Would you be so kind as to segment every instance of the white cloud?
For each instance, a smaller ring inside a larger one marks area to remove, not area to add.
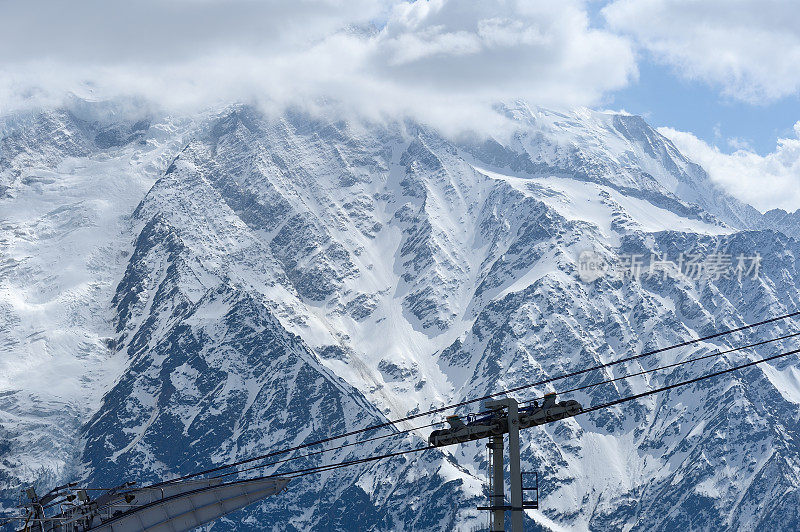
[[[249,49],[268,50],[274,54],[325,36],[348,24],[364,23],[384,12],[386,6],[373,0],[166,0],[139,0],[132,2],[119,2],[104,0],[79,0],[68,2],[57,0],[36,0],[27,2],[0,2],[0,63],[11,63],[45,60],[82,65],[106,65],[132,63],[151,65],[174,63],[225,50]]]
[[[761,156],[749,150],[740,149],[731,154],[725,154],[716,147],[711,146],[690,133],[682,132],[669,128],[659,128],[660,132],[671,140],[681,152],[705,169],[711,178],[740,200],[764,211],[777,207],[790,211],[800,209],[800,121],[794,125],[795,138],[779,138],[775,151],[765,156]]]
[[[797,0],[614,0],[602,10],[610,27],[635,37],[639,44],[649,51],[658,59],[671,65],[681,76],[720,87],[727,96],[748,102],[763,103],[800,92],[800,7]]]
[[[727,139],[727,144],[731,149],[736,150],[754,151],[751,144],[748,140],[737,137],[732,137]]]
[[[11,106],[58,99],[70,91],[105,98],[123,95],[140,96],[171,107],[209,105],[222,101],[255,101],[267,106],[332,101],[374,116],[402,111],[450,121],[455,116],[474,119],[498,99],[526,98],[544,105],[590,105],[601,101],[607,92],[626,85],[636,73],[635,57],[627,39],[590,27],[582,0],[566,0],[557,3],[508,0],[440,0],[382,3],[369,0],[301,0],[296,2],[240,0],[146,0],[121,4],[95,0],[68,3],[50,0],[43,2],[0,3],[0,105]]]
[[[556,3],[544,2],[467,0],[432,0],[395,6],[386,28],[376,39],[376,47],[370,59],[370,68],[379,75],[405,85],[432,88],[452,94],[471,94],[486,97],[526,97],[545,105],[553,103],[567,105],[596,103],[606,92],[625,86],[636,73],[634,57],[628,41],[607,32],[590,29],[583,2],[567,0]]]

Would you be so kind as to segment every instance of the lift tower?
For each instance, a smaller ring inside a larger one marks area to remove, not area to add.
[[[504,531],[504,515],[507,510],[511,511],[512,532],[523,532],[523,509],[538,508],[538,476],[536,486],[537,500],[529,502],[524,501],[520,457],[519,430],[552,422],[576,415],[583,411],[582,406],[576,401],[571,400],[556,403],[556,394],[552,393],[544,396],[541,406],[536,401],[521,409],[514,398],[505,398],[489,401],[484,404],[489,411],[482,414],[467,416],[467,424],[457,415],[447,417],[450,428],[433,431],[429,437],[429,444],[439,447],[487,438],[490,440],[487,446],[491,453],[490,492],[490,505],[479,509],[490,511],[492,532]],[[509,436],[509,460],[511,499],[510,506],[505,504],[504,494],[503,437],[506,432]]]
[[[489,483],[489,496],[490,506],[477,508],[490,511],[490,532],[504,532],[504,526],[505,505],[504,484],[503,451],[504,444],[502,434],[497,436],[492,436],[487,446],[489,450],[490,472],[488,476]]]
[[[523,532],[522,479],[520,461],[519,428],[518,402],[512,398],[507,398],[486,402],[486,408],[497,411],[506,408],[506,415],[509,439],[509,461],[511,496],[512,532]],[[499,500],[501,506],[504,501],[503,492],[504,485],[502,473],[503,467],[503,456],[502,452],[503,435],[491,437],[490,443],[499,441],[500,452],[493,453],[493,462],[494,489],[497,490],[499,485],[499,498],[496,490],[493,498],[492,506],[496,506]],[[493,511],[493,529],[500,531],[504,530],[503,517],[504,504],[502,510],[498,508]],[[498,525],[498,516],[500,520]]]

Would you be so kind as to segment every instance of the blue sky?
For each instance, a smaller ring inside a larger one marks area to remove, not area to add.
[[[674,142],[683,153],[703,167],[717,184],[743,201],[763,211],[775,208],[800,209],[800,3],[796,0],[586,0],[582,4],[586,10],[591,31],[606,32],[626,38],[635,53],[636,74],[620,87],[605,92],[601,101],[608,109],[620,109],[643,116]]]
[[[698,137],[728,153],[734,151],[730,139],[739,139],[762,156],[775,150],[777,138],[793,137],[793,126],[800,118],[800,99],[797,95],[785,97],[773,102],[763,103],[743,102],[724,95],[716,88],[702,82],[683,79],[675,74],[673,67],[661,64],[645,53],[639,62],[639,79],[627,87],[608,95],[608,106],[644,116],[655,127],[666,126],[693,133]]]
[[[768,102],[745,102],[723,94],[720,86],[682,77],[677,67],[658,60],[654,55],[646,51],[641,51],[638,57],[639,78],[624,89],[607,94],[608,108],[623,109],[631,113],[644,116],[650,124],[659,127],[664,126],[690,132],[706,142],[716,146],[723,152],[729,153],[735,150],[730,141],[736,139],[743,142],[753,151],[761,155],[775,151],[777,138],[793,137],[793,126],[800,118],[800,95],[790,95]],[[613,2],[606,0],[593,0],[586,4],[591,26],[598,29],[606,29],[607,25],[602,9]],[[782,50],[776,49],[774,54],[781,54]],[[736,2],[731,2],[731,8],[735,9]]]

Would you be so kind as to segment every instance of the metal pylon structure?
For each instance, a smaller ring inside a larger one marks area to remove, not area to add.
[[[519,429],[541,425],[574,416],[583,410],[580,404],[575,401],[556,402],[556,394],[547,394],[540,406],[535,400],[532,405],[521,408],[514,398],[504,398],[485,402],[488,412],[467,417],[466,423],[458,416],[447,417],[450,428],[432,432],[428,441],[434,446],[439,447],[476,440],[488,438],[490,470],[489,477],[489,505],[477,508],[490,511],[490,531],[495,532],[504,531],[505,511],[511,511],[511,532],[523,532],[524,509],[538,509],[538,474],[535,487],[523,487],[523,474],[521,470]],[[511,497],[510,505],[505,504],[504,459],[504,434],[508,434],[508,453],[510,493]],[[536,491],[536,500],[524,501],[525,491]]]
[[[504,531],[504,522],[505,508],[503,453],[504,444],[502,435],[492,436],[487,446],[489,453],[488,495],[490,503],[488,507],[479,507],[479,509],[484,509],[489,510],[490,522],[490,532],[500,532]]]
[[[511,518],[512,532],[523,532],[523,499],[522,478],[520,462],[519,424],[518,402],[511,397],[487,402],[485,406],[491,410],[507,410],[509,445],[509,461],[511,496],[511,506],[505,505],[505,496],[503,438],[502,434],[491,436],[487,446],[490,451],[490,506],[478,508],[491,511],[491,532],[504,532],[505,510],[511,510]]]

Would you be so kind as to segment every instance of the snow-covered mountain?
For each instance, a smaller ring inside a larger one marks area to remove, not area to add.
[[[78,101],[66,109],[3,118],[0,145],[0,417],[0,477],[8,507],[18,483],[80,477],[100,486],[131,479],[149,481],[239,459],[547,377],[798,309],[799,225],[792,217],[762,214],[716,188],[706,174],[639,117],[586,110],[555,112],[516,103],[497,107],[510,123],[502,139],[474,131],[452,138],[420,123],[346,121],[291,111],[272,117],[244,105],[182,118]],[[796,360],[789,359],[524,433],[524,468],[541,472],[542,510],[528,513],[530,525],[557,530],[794,529],[800,526],[798,508],[800,375]],[[327,530],[474,529],[486,521],[475,508],[482,500],[487,456],[482,442],[303,477],[291,483],[289,491],[215,525],[213,530]],[[696,278],[676,272],[581,280],[578,259],[583,252],[609,264],[623,257],[729,257],[728,271]],[[573,397],[586,405],[640,391],[796,345],[787,341],[597,388]],[[285,464],[305,467],[420,446],[426,431]],[[643,360],[647,368],[793,329],[790,321]],[[736,272],[737,259],[762,258],[756,271]],[[560,384],[558,389],[611,376],[611,372]],[[636,372],[642,365],[614,369],[613,376]],[[547,391],[533,388],[521,400]],[[277,465],[254,474],[280,471]]]
[[[800,237],[800,210],[790,213],[780,209],[774,209],[764,213],[761,223],[762,227],[774,229],[796,238]]]

